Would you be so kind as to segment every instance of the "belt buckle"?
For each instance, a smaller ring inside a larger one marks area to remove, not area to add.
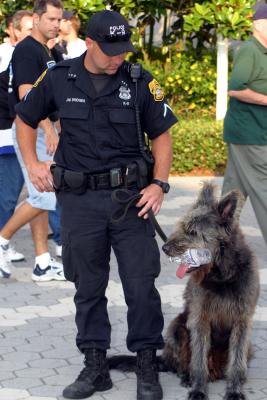
[[[117,187],[121,185],[122,185],[123,181],[122,172],[121,168],[115,168],[110,170],[110,185],[112,188]]]

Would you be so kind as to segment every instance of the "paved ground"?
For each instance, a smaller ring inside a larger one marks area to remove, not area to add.
[[[74,340],[76,332],[74,321],[74,309],[72,300],[74,292],[72,284],[65,282],[35,284],[30,279],[33,262],[33,251],[29,228],[25,227],[15,237],[14,243],[17,249],[25,253],[27,261],[14,265],[12,279],[0,279],[0,400],[62,400],[61,394],[63,387],[73,381],[82,366],[82,357],[76,349]],[[248,400],[263,400],[267,398],[267,261],[267,251],[250,205],[248,202],[242,213],[241,222],[248,241],[258,256],[260,269],[262,290],[254,320],[253,341],[255,356],[249,367],[248,381],[245,386]],[[165,202],[159,217],[159,221],[166,233],[170,233],[176,220],[182,215],[195,198],[202,178],[172,178],[172,189]],[[116,263],[113,258],[108,292],[110,317],[113,328],[112,346],[111,353],[126,352],[125,344],[126,328],[126,309],[117,273]],[[175,267],[162,253],[162,273],[156,284],[161,294],[166,326],[182,307],[182,294],[187,279],[180,281],[175,276]],[[92,400],[106,400],[135,399],[136,383],[134,374],[112,371],[114,386],[110,391],[92,396]],[[186,400],[187,389],[180,387],[178,378],[172,374],[162,373],[160,377],[164,392],[164,400]],[[210,400],[222,400],[225,382],[209,384]],[[217,184],[221,186],[221,178],[216,178]],[[54,247],[50,242],[52,253]],[[158,243],[162,245],[160,238]]]

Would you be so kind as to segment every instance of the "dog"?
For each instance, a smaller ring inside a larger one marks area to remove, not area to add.
[[[226,378],[225,400],[244,400],[245,396],[242,389],[247,373],[247,363],[252,354],[250,339],[253,315],[259,294],[259,275],[256,261],[244,238],[239,226],[239,218],[244,199],[239,191],[233,190],[217,201],[215,194],[215,186],[211,183],[205,181],[196,202],[185,216],[179,221],[176,229],[167,240],[163,247],[163,251],[172,258],[180,257],[187,249],[209,249],[212,261],[197,268],[188,268],[189,279],[184,294],[184,311],[173,320],[167,330],[166,343],[162,355],[163,361],[167,368],[176,372],[180,377],[182,386],[191,386],[188,396],[188,400],[208,400],[207,381]]]

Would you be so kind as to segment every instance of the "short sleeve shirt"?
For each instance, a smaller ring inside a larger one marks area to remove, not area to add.
[[[224,140],[228,143],[254,145],[267,145],[267,107],[265,106],[243,102],[231,96],[229,103],[229,107],[224,120]],[[238,51],[234,60],[233,72],[229,84],[229,90],[240,90],[249,89],[267,95],[267,49],[254,37],[243,44]]]
[[[11,62],[12,66],[13,78],[13,89],[18,100],[18,87],[23,84],[33,84],[44,71],[56,64],[53,56],[51,52],[47,47],[36,40],[30,36],[28,36],[17,45],[13,53]]]
[[[25,101],[16,106],[16,111],[23,121],[35,128],[40,120],[44,119],[51,112],[57,110],[59,114],[62,129],[59,144],[54,160],[63,167],[78,171],[95,172],[101,172],[116,167],[121,167],[140,156],[136,126],[135,93],[136,88],[127,71],[127,63],[124,63],[100,93],[96,93],[88,72],[83,65],[84,54],[81,57],[59,63],[53,69],[48,71],[39,84],[31,90]],[[138,83],[138,90],[137,99],[139,107],[141,127],[142,132],[147,134],[150,139],[154,139],[170,128],[177,120],[168,104],[158,83],[146,70]]]

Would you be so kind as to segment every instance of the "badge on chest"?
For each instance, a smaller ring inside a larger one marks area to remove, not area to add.
[[[127,105],[131,104],[126,100],[130,100],[131,98],[131,93],[130,89],[126,83],[122,81],[122,83],[119,89],[119,98],[123,100],[123,105]]]

